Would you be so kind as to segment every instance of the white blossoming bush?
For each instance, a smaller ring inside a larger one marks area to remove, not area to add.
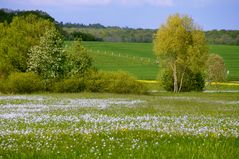
[[[50,29],[45,32],[44,36],[42,36],[40,40],[40,44],[32,47],[30,50],[28,63],[29,71],[32,71],[40,75],[45,79],[58,78],[64,75],[64,71],[65,55],[63,50],[63,46],[64,42],[61,38],[62,38],[59,32],[55,29]]]

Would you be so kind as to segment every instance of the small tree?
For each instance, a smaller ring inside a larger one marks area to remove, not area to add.
[[[32,47],[30,50],[29,54],[29,58],[28,65],[29,69],[27,70],[35,72],[40,75],[45,79],[48,79],[57,78],[63,75],[64,73],[65,53],[64,55],[63,47],[64,41],[63,41],[60,33],[54,28],[53,29],[47,30],[40,40],[40,44]]]
[[[203,72],[206,61],[208,50],[206,43],[205,35],[193,21],[191,17],[185,16],[180,16],[178,13],[169,17],[166,24],[162,25],[157,32],[154,39],[154,50],[159,58],[163,68],[168,69],[172,71],[173,77],[174,92],[180,92],[183,86],[184,82],[184,78],[186,70],[190,70],[195,73],[199,72]]]
[[[78,41],[74,41],[70,48],[67,49],[66,54],[66,72],[67,76],[82,76],[87,70],[88,69],[92,66],[92,58],[88,55],[87,51],[82,45],[80,40],[76,40]]]
[[[226,67],[224,61],[222,57],[216,54],[211,54],[213,55],[210,55],[207,61],[207,70],[208,78],[209,82],[222,82],[226,80],[227,76],[227,72]]]

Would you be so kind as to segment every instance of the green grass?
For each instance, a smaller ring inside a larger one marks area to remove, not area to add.
[[[91,55],[95,58],[95,66],[100,69],[108,71],[114,71],[121,70],[126,71],[137,77],[139,79],[143,79],[156,80],[159,68],[157,64],[155,63],[156,59],[153,52],[153,45],[150,43],[124,43],[102,42],[84,42],[85,47],[92,51]],[[226,65],[230,72],[228,80],[239,80],[239,46],[215,45],[209,46],[210,53],[216,53],[223,57],[225,61]]]
[[[239,93],[183,93],[179,94],[167,93],[160,93],[152,95],[123,95],[109,94],[87,93],[82,93],[78,94],[48,94],[16,96],[0,96],[1,103],[0,104],[0,158],[76,158],[87,158],[91,159],[98,158],[125,158],[163,158],[195,158],[200,159],[223,158],[236,159],[239,155],[239,105]]]
[[[91,55],[94,59],[94,63],[96,67],[96,68],[107,71],[119,71],[117,70],[125,71],[129,72],[131,75],[135,76],[140,79],[149,79],[153,80],[157,78],[158,69],[158,65],[155,63],[155,59],[154,55],[151,50],[151,45],[147,43],[121,43],[99,42],[84,42],[84,45],[87,49],[92,50]]]

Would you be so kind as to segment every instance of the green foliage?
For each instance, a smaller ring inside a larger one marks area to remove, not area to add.
[[[0,23],[0,33],[1,37],[0,42],[0,56],[4,62],[5,60],[7,64],[7,65],[15,71],[24,72],[27,70],[28,52],[30,48],[31,47],[38,44],[41,36],[43,35],[46,30],[50,28],[54,28],[54,23],[36,16],[37,15],[28,14],[30,15],[24,16],[15,16],[10,24],[4,24]],[[0,68],[0,70],[4,70],[6,72],[3,74],[9,74],[8,69],[4,69]]]
[[[63,50],[63,46],[64,42],[63,41],[60,33],[54,28],[53,29],[47,30],[43,36],[41,37],[39,45],[34,45],[36,46],[31,47],[29,54],[29,59],[28,63],[29,71],[32,71],[40,75],[45,79],[58,78],[63,76],[64,74],[65,55]]]
[[[66,54],[66,65],[65,63],[66,71],[66,76],[83,76],[86,71],[92,66],[92,58],[88,55],[87,51],[83,46],[81,43],[81,41],[76,41],[67,49]]]
[[[66,93],[64,92],[72,93],[81,92],[85,90],[85,87],[84,80],[80,78],[71,78],[67,79],[64,79],[54,83],[53,84],[51,89],[50,87],[50,91],[60,93]]]
[[[143,84],[139,82],[134,78],[128,74],[124,72],[93,72],[87,79],[85,82],[87,91],[94,92],[103,92],[127,94],[127,93],[140,94],[145,93],[146,89]]]
[[[42,91],[44,90],[43,83],[40,77],[34,73],[33,72],[23,73],[13,72],[15,73],[10,74],[8,78],[5,82],[5,88],[2,89],[7,93],[30,93]]]
[[[34,15],[40,18],[48,20],[52,22],[55,22],[54,18],[53,18],[47,13],[43,11],[37,10],[33,11],[35,10],[25,11],[16,10],[6,9],[0,9],[0,22],[4,22],[11,23],[14,17],[19,16],[23,16]]]
[[[168,70],[165,71],[165,69],[163,73],[161,71],[161,74],[160,81],[163,88],[168,91],[173,91],[173,86],[174,88],[173,82],[173,78],[172,71]]]
[[[124,72],[117,72],[115,73],[109,74],[107,78],[107,76],[106,77],[108,80],[109,84],[108,87],[108,91],[111,92],[125,94],[132,93],[141,94],[145,92],[145,90],[144,86],[140,82],[136,81],[136,79],[128,74]]]
[[[135,29],[126,27],[122,28],[115,26],[117,27],[110,27],[112,26],[107,27],[100,24],[92,24],[88,25],[80,24],[75,24],[67,23],[61,25],[66,33],[66,37],[68,40],[72,40],[74,36],[73,35],[74,32],[82,34],[82,37],[83,41],[92,41],[91,38],[85,38],[89,35],[94,35],[96,41],[100,41],[113,42],[117,41],[118,42],[152,42],[153,40],[153,36],[157,30],[153,29]],[[219,44],[234,45],[238,45],[239,43],[239,30],[210,30],[204,32],[206,36],[206,39],[209,44]]]
[[[208,53],[208,49],[206,43],[205,35],[193,21],[193,19],[187,16],[180,16],[178,13],[169,17],[166,23],[160,27],[155,36],[154,43],[154,49],[157,56],[159,57],[162,67],[167,69],[171,69],[173,74],[174,92],[180,92],[185,84],[183,79],[186,73],[184,72],[187,70],[194,72],[204,72],[207,57]]]
[[[184,83],[184,84],[181,89],[182,92],[197,91],[202,91],[205,85],[205,83],[204,78],[202,74],[198,72],[199,73],[194,73],[191,71],[190,70],[186,70],[183,81]],[[174,85],[173,74],[171,70],[167,70],[163,73],[162,74],[161,79],[161,83],[164,89],[168,91],[173,91],[174,89]],[[180,84],[178,81],[178,85]]]
[[[131,28],[109,27],[75,27],[68,27],[67,25],[65,28],[63,24],[63,30],[69,35],[74,35],[73,32],[81,33],[82,35],[83,40],[93,40],[92,39],[90,35],[94,35],[96,41],[118,42],[142,42],[140,43],[148,42],[146,43],[152,42],[152,38],[155,31],[156,30],[150,29],[135,29]],[[84,39],[84,36],[88,38],[86,39]]]
[[[7,77],[10,73],[14,71],[14,69],[10,62],[8,62],[10,61],[6,59],[8,58],[5,58],[0,55],[0,78],[5,78],[3,79],[7,78]]]
[[[207,39],[208,43],[211,44],[219,44],[234,45],[238,45],[239,43],[239,30],[210,30],[212,31],[207,31],[205,32]]]
[[[75,24],[69,23],[64,23],[66,24],[56,22],[48,13],[39,10],[23,11],[16,10],[16,11],[8,9],[0,9],[0,22],[4,22],[11,23],[13,18],[17,16],[27,16],[31,14],[35,15],[40,18],[48,20],[56,24],[59,30],[64,29],[64,35],[67,40],[73,40],[81,37],[83,41],[107,41],[116,42],[114,41],[121,42],[153,42],[153,36],[156,31],[155,29],[140,29],[142,28],[134,29],[134,28],[111,26],[107,27],[100,24],[91,24],[87,25],[74,23]],[[209,31],[205,31],[207,42],[210,44],[217,44],[238,45],[239,43],[239,30],[211,30]]]
[[[64,35],[66,39],[67,40],[72,41],[77,39],[81,39],[83,41],[102,41],[102,40],[95,38],[92,34],[88,33],[84,33],[79,31],[75,31],[71,33],[69,33],[65,31],[64,34]]]
[[[7,92],[8,90],[6,80],[7,79],[0,78],[0,94],[3,93],[9,93]]]

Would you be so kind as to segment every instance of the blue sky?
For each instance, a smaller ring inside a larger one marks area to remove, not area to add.
[[[45,11],[55,18],[57,21],[89,24],[90,23],[100,23],[107,26],[119,26],[123,27],[126,26],[136,28],[158,28],[161,24],[165,22],[168,16],[175,13],[186,14],[192,17],[196,23],[200,25],[204,30],[219,29],[235,29],[239,30],[239,0],[0,0],[0,8],[18,9],[23,10],[34,10],[36,9]]]

